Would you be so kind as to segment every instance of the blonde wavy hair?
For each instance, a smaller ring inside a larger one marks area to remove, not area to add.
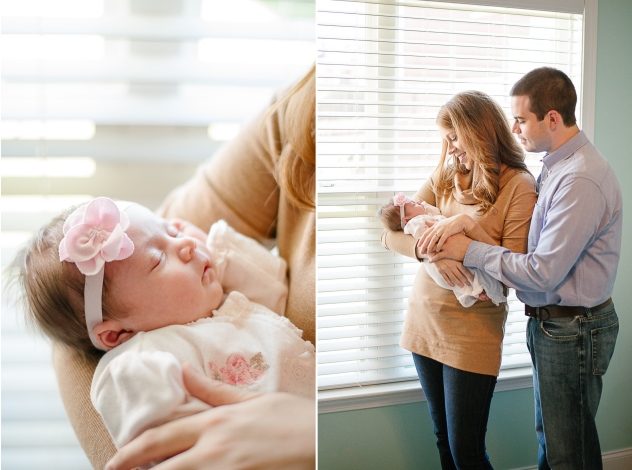
[[[457,94],[440,108],[436,121],[437,125],[455,132],[458,140],[463,146],[472,162],[472,195],[478,201],[483,212],[488,211],[496,201],[499,189],[499,178],[501,162],[512,168],[528,171],[524,161],[524,152],[511,132],[507,119],[501,107],[487,94],[477,91],[466,91]],[[447,154],[448,144],[444,139],[439,164],[433,176],[433,190],[438,194],[448,194],[454,188],[454,177],[456,173],[465,174],[469,172],[456,158]]]
[[[268,150],[272,155],[275,161],[275,174],[278,184],[287,195],[289,201],[296,207],[303,210],[315,211],[315,190],[316,186],[315,175],[316,154],[315,131],[315,64],[304,77],[288,90],[281,97],[267,112],[266,117],[279,112],[283,143],[276,141],[268,145]],[[270,142],[269,130],[262,126],[261,132],[265,134],[262,139],[263,142]]]

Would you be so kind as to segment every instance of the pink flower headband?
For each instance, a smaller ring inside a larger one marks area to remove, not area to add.
[[[393,205],[400,208],[400,214],[401,226],[403,230],[406,225],[404,221],[405,217],[405,204],[412,201],[404,193],[400,192],[393,196]]]
[[[104,266],[106,262],[126,259],[134,252],[134,244],[125,232],[129,228],[130,222],[124,210],[129,204],[125,202],[116,203],[107,197],[100,197],[92,200],[86,205],[80,207],[70,214],[63,226],[64,237],[59,244],[59,251],[60,261],[67,261],[74,262],[81,273],[85,274],[84,303],[86,323],[90,339],[95,347],[102,349],[92,332],[93,328],[103,322],[102,311],[102,293],[104,274]]]

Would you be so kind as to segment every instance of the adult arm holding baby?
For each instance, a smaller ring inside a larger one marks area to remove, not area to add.
[[[422,262],[428,260],[431,255],[427,253],[426,246],[430,240],[436,241],[438,234],[449,233],[456,233],[466,231],[481,241],[492,244],[497,244],[471,216],[465,213],[457,214],[448,217],[442,216],[426,219],[424,230],[417,230],[417,234],[414,238],[406,233],[413,234],[408,230],[395,230],[395,220],[393,227],[386,230],[382,235],[382,244],[387,248],[407,256],[413,257]],[[434,188],[434,177],[430,177],[422,186],[412,198],[407,200],[403,205],[401,220],[408,224],[415,222],[415,214],[428,212],[426,208],[434,208],[437,214],[441,213],[435,206],[437,198]],[[435,267],[447,284],[452,287],[457,286],[461,287],[469,286],[474,276],[461,262],[449,258],[435,262]],[[380,212],[386,212],[384,206]]]
[[[315,443],[309,432],[296,432],[296,427],[279,426],[280,418],[315,427],[315,411],[313,406],[305,406],[311,401],[293,394],[282,393],[262,394],[230,386],[207,378],[185,364],[183,374],[184,384],[192,396],[216,408],[168,423],[147,432],[119,450],[106,469],[133,468],[153,459],[157,459],[167,455],[176,455],[155,468],[162,470],[186,469],[271,468],[314,469],[314,462],[307,450]],[[240,436],[239,440],[231,439],[236,433]],[[279,439],[283,440],[284,446],[278,446]]]
[[[303,338],[313,343],[315,338],[315,158],[314,121],[315,99],[314,68],[309,73],[199,169],[191,180],[169,196],[159,211],[162,216],[187,220],[205,231],[217,220],[223,219],[238,231],[269,246],[276,244],[280,256],[287,261],[289,290],[285,313],[287,318],[303,332]],[[202,412],[195,422],[216,423],[210,427],[199,425],[189,429],[185,436],[175,425],[149,431],[128,445],[124,459],[118,454],[109,468],[129,468],[127,462],[143,460],[146,446],[153,445],[162,452],[161,458],[172,457],[172,447],[161,445],[158,436],[166,437],[169,442],[178,443],[178,452],[184,452],[194,463],[186,468],[211,468],[194,443],[216,439],[243,447],[239,453],[230,451],[230,446],[214,449],[223,455],[224,468],[239,468],[239,463],[227,464],[230,459],[240,460],[247,453],[249,464],[256,467],[270,461],[271,455],[278,459],[272,467],[314,466],[315,452],[315,400],[274,393],[267,397],[247,395],[233,388],[223,394],[232,398],[216,402],[227,406]],[[75,431],[95,468],[102,468],[116,451],[89,400],[89,384],[96,364],[95,360],[83,360],[67,348],[55,345],[55,366],[62,396]],[[250,453],[247,436],[256,436],[266,443],[267,455]],[[284,440],[292,435],[301,446],[290,449]],[[166,468],[178,468],[176,461],[167,460],[161,464]],[[269,426],[270,420],[275,420],[275,426]],[[275,442],[275,452],[269,452]],[[265,462],[256,460],[265,457]]]

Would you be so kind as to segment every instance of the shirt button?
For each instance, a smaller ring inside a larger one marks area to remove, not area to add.
[[[294,369],[294,375],[298,378],[302,378],[305,376],[305,372],[304,368],[299,366]]]

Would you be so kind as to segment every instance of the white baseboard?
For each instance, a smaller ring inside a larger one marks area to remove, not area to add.
[[[628,470],[632,469],[632,448],[628,448],[602,453],[603,460],[603,470]],[[537,470],[537,467],[524,467],[516,470]]]
[[[627,448],[614,451],[603,453],[603,466],[604,470],[627,470],[632,469],[632,448]]]

